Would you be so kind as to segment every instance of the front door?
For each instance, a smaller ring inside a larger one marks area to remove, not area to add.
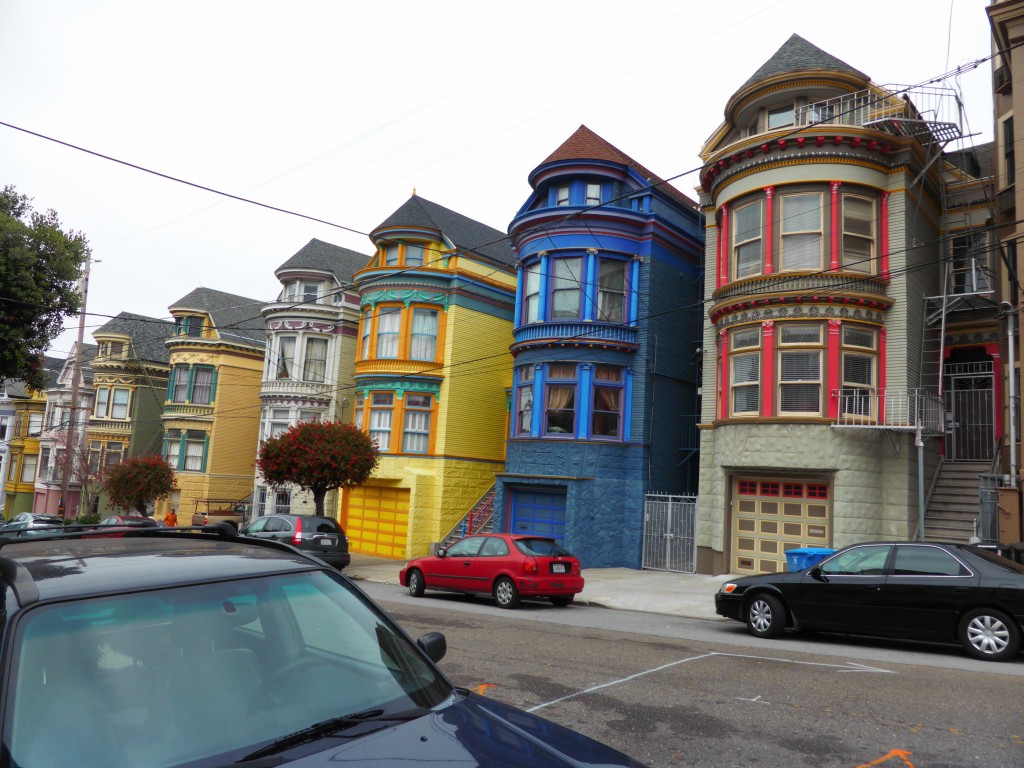
[[[947,425],[946,459],[953,461],[989,461],[993,458],[995,431],[993,367],[991,361],[969,363],[947,364],[945,370]]]

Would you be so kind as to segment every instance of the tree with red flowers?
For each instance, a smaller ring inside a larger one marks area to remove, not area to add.
[[[369,478],[379,462],[379,451],[369,435],[351,424],[328,421],[304,421],[296,424],[277,437],[266,440],[260,449],[257,465],[264,479],[273,486],[292,484],[312,493],[315,505],[315,514],[324,515],[324,499],[329,490],[362,484]]]
[[[102,484],[114,506],[126,511],[135,510],[143,515],[147,515],[147,507],[158,499],[168,496],[174,488],[174,470],[162,456],[151,455],[128,459],[110,470]]]

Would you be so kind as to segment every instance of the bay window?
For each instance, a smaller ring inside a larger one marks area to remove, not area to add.
[[[595,365],[594,372],[593,401],[591,419],[591,437],[619,439],[623,396],[623,370],[619,367],[603,365]]]
[[[869,273],[874,272],[875,230],[875,202],[868,198],[844,193],[842,197],[842,246],[841,265],[843,270]]]
[[[733,214],[733,272],[735,280],[760,274],[762,270],[763,247],[762,226],[762,202],[758,200],[736,208]]]
[[[569,185],[560,185],[556,188],[555,197],[555,206],[568,206],[570,203],[570,190]]]
[[[436,347],[438,328],[438,319],[439,315],[437,310],[416,308],[413,312],[410,358],[413,360],[432,361],[436,358]]]
[[[311,337],[306,339],[306,344],[304,362],[304,373],[303,380],[309,382],[324,382],[325,378],[328,341],[323,338]]]
[[[405,267],[417,267],[424,265],[424,245],[415,243],[405,243]]]
[[[847,323],[842,325],[842,385],[840,401],[841,412],[845,415],[853,415],[874,418],[876,377],[877,373],[877,330],[869,326]]]
[[[590,207],[600,205],[601,201],[601,185],[598,183],[587,183],[586,188],[585,205]]]
[[[552,319],[576,319],[580,318],[582,263],[581,258],[558,258],[553,261],[551,298],[552,302]]]
[[[822,266],[822,244],[823,240],[822,219],[822,199],[820,194],[791,194],[781,196],[781,270],[820,270]]]
[[[278,358],[276,362],[276,368],[277,374],[276,378],[281,379],[288,379],[292,377],[292,373],[294,362],[296,336],[281,336],[278,340]]]
[[[768,110],[767,117],[767,126],[768,130],[794,125],[795,113],[794,104],[790,103],[785,105],[774,108]]]
[[[38,456],[22,454],[22,466],[20,480],[21,483],[29,483],[34,482],[36,475],[36,471]]]
[[[206,434],[202,431],[196,430],[187,430],[185,437],[185,454],[182,469],[186,471],[203,471],[205,462],[204,459]]]
[[[124,420],[128,418],[129,412],[129,408],[130,390],[127,389],[115,388],[112,393],[112,399],[110,415],[112,419]]]
[[[167,430],[166,441],[166,453],[165,457],[169,465],[174,469],[180,469],[181,430],[175,429]]]
[[[372,326],[372,310],[367,309],[363,311],[362,319],[361,338],[361,353],[360,358],[364,360],[369,359],[370,347],[370,342]]]
[[[522,324],[538,322],[539,317],[539,308],[541,273],[541,262],[536,262],[525,268],[524,280]]]
[[[523,366],[518,369],[518,376],[515,432],[516,436],[529,436],[532,430],[534,371],[533,366]]]
[[[390,451],[390,441],[392,421],[392,410],[394,402],[394,395],[389,392],[377,392],[371,394],[371,400],[369,433],[380,451],[385,452]]]
[[[95,402],[93,416],[99,419],[106,419],[108,414],[109,389],[105,387],[96,389]]]
[[[363,411],[365,403],[365,398],[364,393],[360,392],[355,395],[354,415],[353,422],[355,427],[361,430],[363,429]]]
[[[750,327],[731,330],[729,347],[730,395],[730,412],[734,415],[757,415],[760,409],[761,342],[760,327]]]
[[[822,336],[823,324],[782,323],[777,325],[779,352],[779,367],[778,372],[779,390],[778,405],[780,413],[820,415],[822,408],[821,398],[822,384],[822,357],[823,353]]]
[[[302,281],[302,303],[316,303],[320,293],[322,283],[318,281]]]
[[[576,365],[572,363],[550,363],[548,367],[548,375],[545,398],[545,417],[544,434],[550,436],[554,435],[572,437],[575,433],[576,395],[577,391],[576,372]]]
[[[193,370],[193,383],[190,401],[194,404],[210,405],[212,401],[214,368],[206,366],[196,366]]]
[[[171,376],[171,401],[175,403],[183,403],[187,401],[187,396],[189,372],[189,365],[177,365],[172,369]]]
[[[104,449],[104,460],[103,464],[106,469],[110,469],[121,464],[124,452],[124,446],[123,442],[117,441],[106,442]]]
[[[399,246],[395,243],[385,245],[383,249],[384,265],[389,266],[398,266]]]
[[[428,394],[418,394],[408,393],[405,399],[405,412],[402,451],[406,453],[427,453],[429,444],[432,396]]]

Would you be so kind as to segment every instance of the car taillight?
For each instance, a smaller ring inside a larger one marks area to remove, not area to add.
[[[523,561],[523,573],[529,575],[538,573],[538,565],[536,560],[532,559],[528,559]]]
[[[296,546],[300,545],[303,539],[302,532],[302,526],[301,519],[297,518],[296,517],[295,521],[295,530],[292,539],[292,544]]]

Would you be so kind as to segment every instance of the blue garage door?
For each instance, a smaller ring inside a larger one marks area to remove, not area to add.
[[[510,533],[527,533],[541,535],[557,539],[564,539],[566,500],[566,492],[541,492],[512,490],[512,508]]]

